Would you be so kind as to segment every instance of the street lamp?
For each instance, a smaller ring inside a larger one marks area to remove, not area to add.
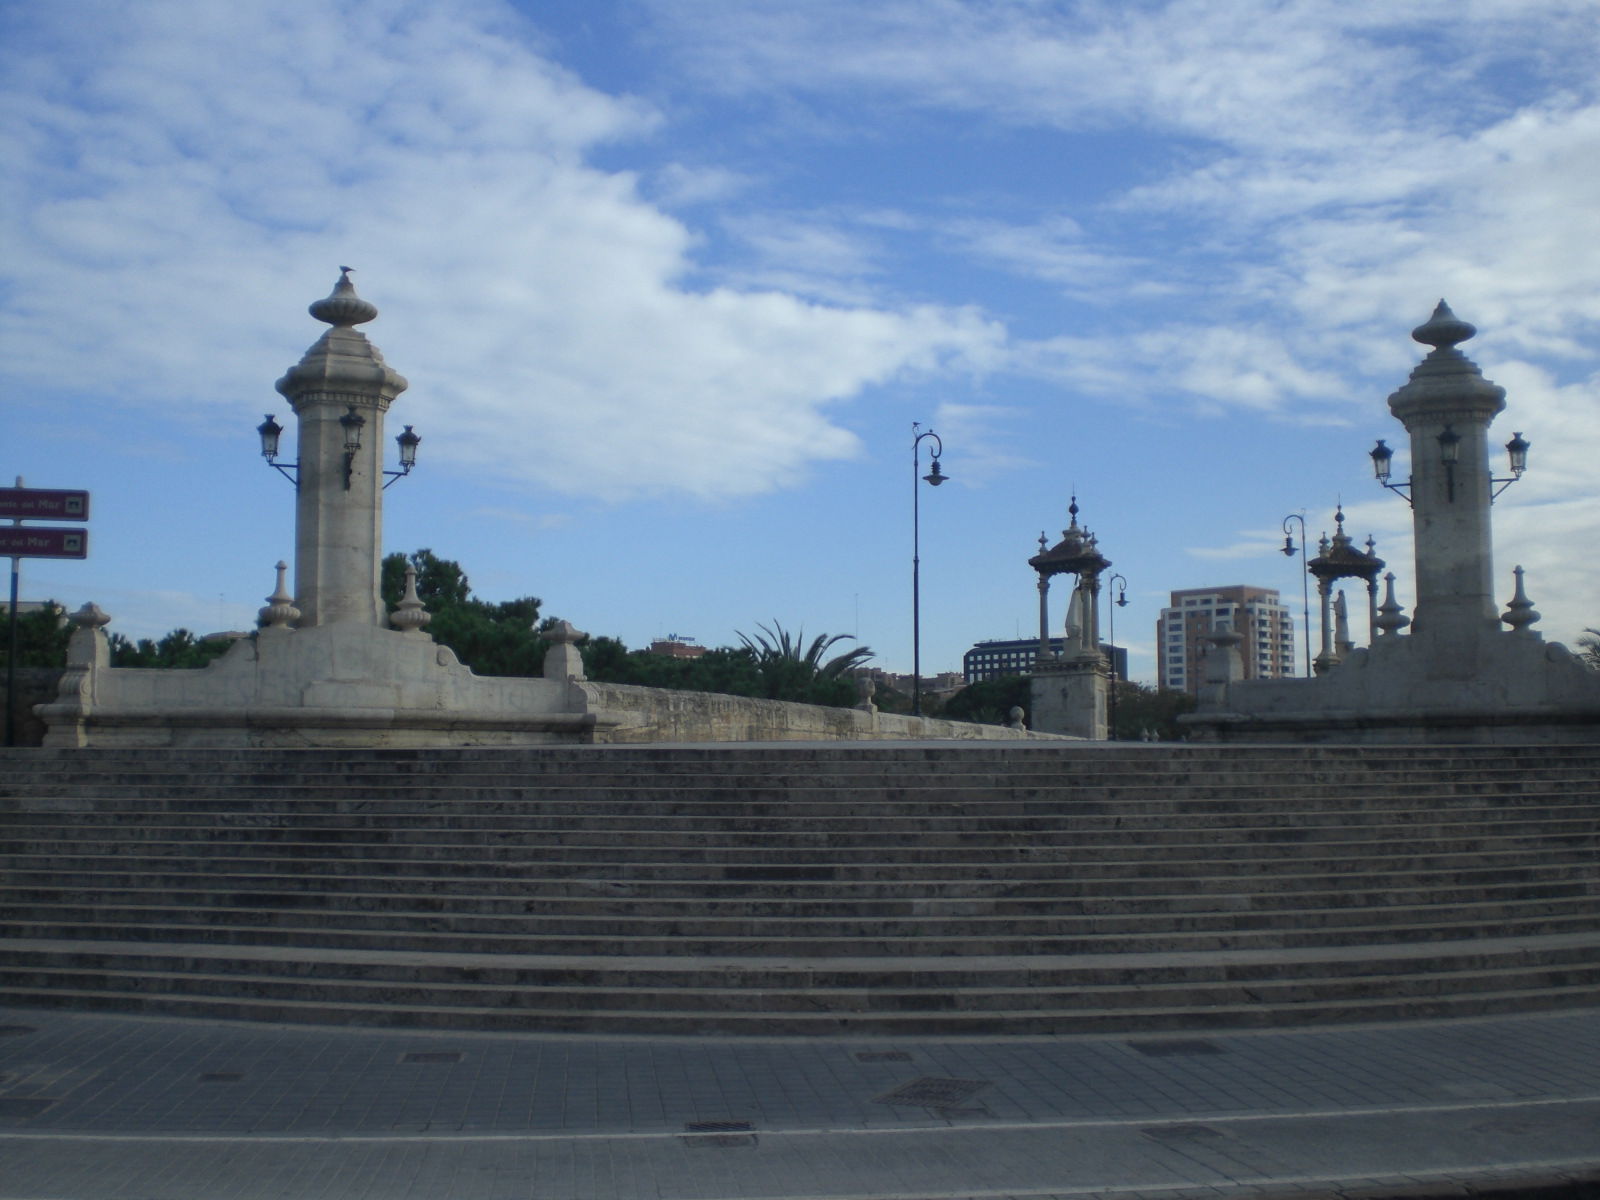
[[[913,695],[912,714],[921,717],[920,626],[920,492],[918,485],[920,466],[920,444],[924,439],[933,438],[931,471],[920,479],[936,488],[949,477],[942,473],[939,460],[942,453],[942,441],[932,429],[920,433],[920,423],[913,422]]]
[[[1108,586],[1115,584],[1118,588],[1117,597],[1108,611],[1109,619],[1109,639],[1111,672],[1108,723],[1108,740],[1117,740],[1116,719],[1119,677],[1118,679],[1115,631],[1115,614],[1116,608],[1127,606],[1126,589],[1127,580],[1119,573],[1114,573],[1106,579]]]
[[[273,414],[266,414],[265,419],[257,428],[263,458],[298,489],[298,462],[285,464],[277,461],[284,428],[276,422]],[[350,489],[354,456],[361,446],[361,434],[367,420],[351,406],[339,420],[343,435],[344,467],[344,483],[346,491]],[[400,470],[382,470],[388,481],[382,486],[386,489],[399,478],[408,475],[416,465],[417,448],[422,440],[410,424],[395,439],[398,446]]]
[[[1289,528],[1292,521],[1298,521],[1300,526],[1300,543],[1299,550],[1302,560],[1303,634],[1306,661],[1305,676],[1309,679],[1312,675],[1310,640],[1308,585],[1308,568],[1306,560],[1306,528],[1303,514],[1291,514],[1283,519],[1282,528],[1285,535],[1285,542],[1281,552],[1292,558],[1297,551]],[[1380,451],[1372,451],[1376,463]],[[1388,474],[1380,475],[1380,481],[1386,480]],[[1380,439],[1379,447],[1388,450]],[[1387,460],[1385,460],[1385,473],[1387,469]]]
[[[1508,457],[1509,476],[1504,478],[1490,477],[1490,485],[1500,485],[1490,494],[1491,501],[1522,476],[1527,466],[1527,453],[1531,445],[1516,431],[1513,437],[1505,446]],[[1461,437],[1449,424],[1435,437],[1439,447],[1439,461],[1446,469],[1447,501],[1453,503],[1455,486],[1455,468],[1459,462]],[[1384,439],[1379,439],[1369,455],[1372,459],[1375,477],[1382,486],[1400,495],[1415,507],[1409,493],[1413,481],[1409,478],[1405,484],[1390,483],[1393,449],[1387,446]]]

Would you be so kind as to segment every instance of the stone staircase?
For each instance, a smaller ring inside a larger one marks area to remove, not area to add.
[[[1600,1004],[1600,747],[833,746],[619,747],[429,750],[0,751],[0,1001],[21,1005],[322,1023],[629,1033],[1053,1033],[1234,1027],[1487,1013]]]

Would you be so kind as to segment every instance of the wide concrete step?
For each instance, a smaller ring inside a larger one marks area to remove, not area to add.
[[[867,804],[878,809],[922,807],[948,799],[988,803],[1118,804],[1141,803],[1156,809],[1178,803],[1243,807],[1315,800],[1333,806],[1370,806],[1422,799],[1446,803],[1470,798],[1512,800],[1526,796],[1584,797],[1593,795],[1597,773],[1586,769],[1535,777],[1521,776],[1493,779],[1476,776],[1355,780],[1320,780],[1293,776],[1240,784],[1220,774],[1210,784],[1131,776],[1124,782],[1071,783],[1046,777],[1028,780],[975,776],[832,783],[808,775],[791,779],[698,780],[692,784],[654,777],[619,778],[603,783],[566,781],[541,785],[513,777],[496,782],[466,780],[423,783],[310,779],[252,783],[223,779],[91,784],[63,780],[0,784],[0,796],[7,805],[92,804],[187,804],[289,803],[308,795],[336,805],[457,803],[471,798],[482,804],[517,804],[531,801],[575,805],[609,805],[636,809],[685,802],[716,808],[752,804],[842,805]]]
[[[516,895],[528,901],[591,899],[624,904],[681,903],[705,910],[727,903],[833,905],[848,909],[864,901],[911,901],[952,897],[1015,897],[1040,901],[1161,897],[1320,895],[1340,898],[1462,891],[1481,896],[1526,886],[1596,887],[1600,865],[1581,852],[1563,863],[1541,856],[1487,866],[1471,860],[1451,868],[1390,871],[1374,876],[1352,871],[1254,873],[1245,884],[1238,872],[1196,873],[1201,869],[1139,874],[1136,870],[1062,871],[1054,864],[1011,864],[1002,869],[990,860],[915,870],[902,868],[887,877],[880,867],[836,868],[823,878],[731,879],[698,865],[660,864],[650,872],[549,872],[540,864],[409,859],[337,863],[332,870],[297,860],[115,856],[17,856],[10,876],[12,883],[63,887],[192,885],[240,890],[405,891],[413,894]]]
[[[290,915],[237,909],[190,913],[179,910],[96,910],[90,906],[37,906],[8,920],[7,927],[17,936],[304,946],[359,949],[448,948],[483,953],[724,956],[765,952],[788,957],[891,957],[988,954],[1029,955],[1398,944],[1509,935],[1529,937],[1594,930],[1592,912],[1559,911],[1435,921],[1326,921],[1310,925],[1269,921],[1208,921],[1202,916],[1185,917],[1155,928],[1104,918],[1085,918],[1069,932],[1056,933],[971,920],[963,924],[979,933],[949,933],[931,922],[925,932],[878,923],[861,934],[811,935],[766,929],[757,936],[690,934],[659,923],[649,930],[630,932],[598,922],[581,933],[533,918],[437,914],[429,919],[392,914],[347,913],[332,921],[304,913]]]
[[[812,859],[790,852],[681,853],[666,859],[657,854],[616,854],[605,847],[377,845],[366,847],[319,843],[268,846],[249,842],[77,842],[61,839],[17,844],[15,854],[0,848],[9,861],[72,870],[86,862],[116,859],[157,869],[157,863],[192,865],[195,871],[250,869],[332,872],[345,869],[399,873],[440,871],[448,864],[475,864],[487,877],[495,872],[546,877],[702,881],[710,885],[823,884],[873,878],[906,880],[1071,878],[1085,880],[1233,875],[1250,883],[1290,876],[1516,869],[1532,865],[1598,865],[1595,850],[1587,845],[1507,842],[1491,846],[1468,843],[1429,849],[1401,844],[1285,845],[1269,856],[1258,846],[1226,848],[1206,845],[1167,848],[1158,853],[1136,846],[1095,852],[1030,845],[902,849],[894,855],[834,852]]]
[[[662,898],[648,888],[568,887],[542,893],[527,888],[466,890],[458,881],[442,881],[436,889],[352,887],[329,889],[327,880],[306,881],[302,888],[219,886],[189,879],[158,886],[147,880],[121,882],[92,878],[76,885],[63,880],[13,878],[0,886],[0,911],[22,916],[35,904],[69,903],[107,908],[244,908],[282,912],[401,912],[546,917],[577,922],[599,919],[636,925],[671,918],[676,929],[691,921],[768,921],[831,920],[852,924],[981,916],[985,918],[1076,919],[1087,915],[1160,921],[1185,913],[1295,913],[1376,909],[1395,921],[1429,916],[1451,906],[1475,910],[1552,901],[1592,902],[1600,892],[1600,881],[1584,878],[1538,883],[1517,881],[1488,886],[1404,889],[1351,886],[1325,891],[1282,890],[1271,892],[1222,891],[1106,895],[1083,889],[1075,895],[1048,895],[1002,883],[909,891],[893,896],[787,895],[757,900],[744,896]]]
[[[916,960],[895,971],[838,962],[797,967],[762,959],[737,959],[690,967],[673,960],[476,961],[466,955],[359,955],[197,954],[192,947],[121,948],[20,943],[0,983],[23,1003],[264,1019],[460,1028],[675,1033],[715,1030],[771,1034],[837,1032],[1057,1033],[1244,1026],[1485,1013],[1590,1004],[1600,996],[1595,935],[1528,942],[1502,939],[1442,944],[1420,955],[1404,947],[1294,955],[1114,956],[1111,960],[1028,961],[978,957],[956,969],[937,960]]]
[[[1380,764],[1418,765],[1592,762],[1597,759],[1594,744],[1532,745],[1239,745],[1055,744],[808,743],[781,742],[686,745],[471,747],[417,749],[361,747],[185,748],[180,752],[188,769],[341,768],[361,766],[419,773],[440,773],[491,763],[522,769],[603,770],[647,766],[683,770],[713,770],[737,763],[775,769],[784,763],[805,764],[819,771],[853,772],[932,765],[968,768],[992,763],[1018,769],[1058,767],[1110,769],[1131,764],[1150,771],[1171,771],[1218,764],[1247,768],[1264,763],[1292,763],[1310,769]],[[83,770],[119,768],[162,769],[171,765],[174,752],[161,748],[98,748],[0,751],[0,764]]]
[[[914,979],[898,985],[872,982],[854,985],[739,983],[733,986],[681,985],[644,988],[606,977],[591,985],[510,983],[398,981],[167,970],[136,971],[99,966],[83,970],[41,966],[0,968],[0,989],[63,988],[84,991],[99,987],[120,992],[246,998],[255,1001],[291,1000],[432,1008],[506,1006],[534,1015],[544,1010],[573,1011],[603,1003],[612,1013],[656,1014],[667,1008],[703,1013],[758,1012],[782,1013],[812,1007],[839,1015],[1014,1011],[1136,1010],[1180,1006],[1335,1004],[1353,1000],[1433,998],[1458,991],[1525,991],[1583,988],[1600,997],[1600,964],[1449,973],[1431,969],[1408,976],[1213,984],[1052,985],[1043,981],[1008,987],[974,979],[935,990]],[[762,1004],[751,1006],[751,987],[759,988]]]
[[[624,879],[607,876],[552,877],[523,872],[486,875],[463,863],[458,874],[307,872],[291,861],[281,871],[245,873],[226,870],[231,861],[186,864],[180,872],[155,859],[154,867],[104,858],[98,868],[16,867],[9,872],[0,897],[18,901],[66,894],[82,901],[98,890],[137,891],[148,898],[184,891],[212,897],[245,893],[272,896],[318,895],[327,903],[360,903],[369,896],[414,896],[470,905],[482,898],[515,900],[523,911],[618,911],[634,913],[701,913],[733,908],[757,912],[817,911],[862,912],[873,906],[910,906],[931,901],[980,901],[1008,909],[1045,909],[1064,905],[1151,906],[1406,905],[1425,897],[1435,901],[1600,893],[1600,871],[1588,864],[1530,864],[1521,867],[1439,873],[1386,874],[1379,878],[1351,874],[1273,877],[1246,891],[1232,874],[1087,880],[1052,874],[1022,878],[1006,875],[887,880],[868,873],[857,879],[746,884],[707,879]]]
[[[803,804],[727,805],[716,811],[689,803],[621,808],[528,801],[519,803],[385,804],[258,805],[243,803],[124,807],[103,801],[70,812],[52,805],[0,811],[0,819],[15,836],[48,835],[52,830],[105,831],[162,831],[254,829],[373,831],[382,835],[402,827],[442,832],[497,833],[509,830],[567,835],[589,832],[641,836],[746,835],[765,839],[827,835],[885,839],[910,834],[1070,833],[1076,836],[1124,836],[1136,832],[1147,839],[1189,831],[1249,835],[1298,830],[1374,829],[1389,832],[1544,826],[1565,822],[1574,829],[1594,824],[1594,800],[1553,799],[1543,794],[1490,803],[1419,804],[1411,797],[1406,807],[1340,809],[1302,804],[1250,809],[1183,804],[1155,809],[1140,803],[1120,805],[998,804],[967,800],[883,808],[841,805],[824,812]]]

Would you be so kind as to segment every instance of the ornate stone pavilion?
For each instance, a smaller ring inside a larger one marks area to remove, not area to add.
[[[1040,533],[1040,552],[1027,561],[1038,575],[1040,623],[1038,652],[1030,682],[1033,725],[1037,730],[1096,740],[1107,738],[1107,694],[1110,665],[1100,648],[1099,625],[1100,576],[1112,564],[1100,552],[1095,534],[1078,523],[1079,506],[1075,495],[1069,505],[1069,525],[1056,545],[1047,549],[1047,537]],[[1065,616],[1065,635],[1060,656],[1052,651],[1049,632],[1048,593],[1052,577],[1070,575],[1074,581]]]
[[[1505,406],[1505,395],[1456,347],[1477,332],[1441,302],[1430,319],[1411,334],[1432,349],[1388,403],[1410,438],[1412,477],[1406,485],[1389,483],[1390,452],[1382,440],[1372,455],[1380,482],[1409,499],[1414,519],[1416,604],[1409,622],[1389,589],[1383,605],[1374,605],[1376,573],[1385,564],[1348,546],[1326,548],[1318,578],[1326,609],[1327,583],[1339,576],[1361,577],[1369,584],[1369,616],[1379,630],[1370,647],[1338,652],[1325,637],[1315,679],[1244,681],[1240,676],[1236,639],[1220,630],[1208,659],[1198,712],[1186,719],[1195,736],[1215,739],[1440,742],[1600,741],[1600,677],[1563,646],[1546,642],[1532,627],[1539,617],[1524,591],[1522,567],[1513,570],[1512,596],[1503,615],[1496,611],[1490,509],[1495,496],[1521,473],[1528,445],[1517,433],[1510,444],[1511,478],[1494,479],[1489,461],[1488,427]]]

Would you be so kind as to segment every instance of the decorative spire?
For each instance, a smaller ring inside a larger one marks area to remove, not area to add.
[[[426,610],[417,593],[416,586],[416,571],[414,566],[408,564],[405,570],[403,595],[396,608],[390,615],[390,624],[404,634],[420,630],[432,619],[432,615]]]
[[[288,591],[286,581],[287,563],[281,560],[276,563],[276,585],[273,593],[267,597],[268,604],[258,611],[258,623],[263,630],[278,630],[289,631],[291,625],[302,617],[301,611],[293,605],[293,597]]]
[[[1394,593],[1395,576],[1393,572],[1389,572],[1384,575],[1386,590],[1384,602],[1377,609],[1377,617],[1375,623],[1383,636],[1396,636],[1400,630],[1411,624],[1410,618],[1403,616],[1403,607],[1396,600]]]
[[[340,266],[341,275],[329,296],[311,304],[307,310],[314,318],[336,327],[350,327],[371,321],[379,315],[376,306],[358,296],[349,277],[352,268]]]
[[[1519,565],[1514,569],[1515,583],[1514,596],[1507,606],[1507,611],[1501,616],[1500,620],[1511,627],[1513,632],[1538,637],[1531,629],[1532,624],[1538,621],[1541,616],[1526,595],[1524,587],[1524,569]]]
[[[1413,330],[1411,336],[1420,343],[1433,346],[1437,350],[1454,349],[1455,345],[1474,337],[1477,331],[1475,326],[1456,317],[1445,301],[1441,299],[1429,320]]]

